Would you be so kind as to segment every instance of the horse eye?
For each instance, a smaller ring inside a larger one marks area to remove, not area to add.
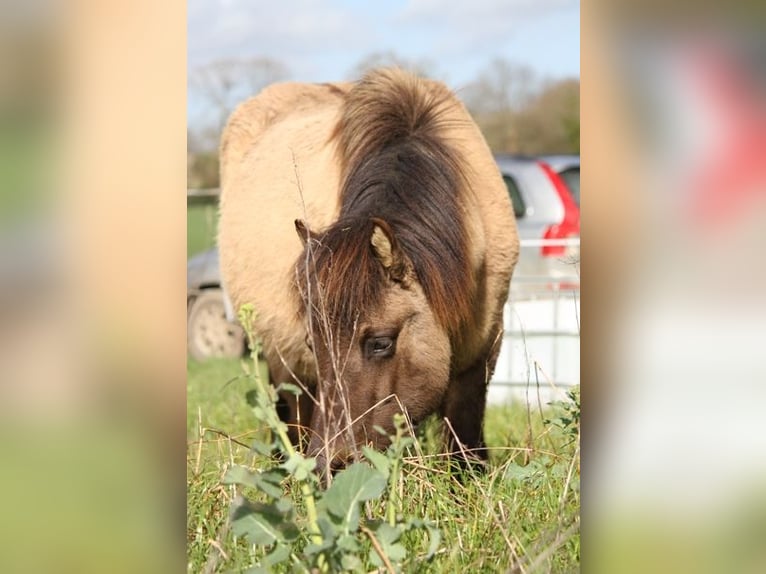
[[[390,336],[374,336],[366,339],[364,345],[365,358],[370,359],[378,359],[392,357],[395,351],[395,338]]]

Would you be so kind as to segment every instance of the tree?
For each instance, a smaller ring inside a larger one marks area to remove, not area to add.
[[[579,79],[568,79],[542,83],[529,67],[514,64],[502,59],[496,59],[481,73],[477,79],[460,91],[460,95],[479,126],[493,151],[535,155],[546,153],[579,153]]]
[[[205,151],[187,155],[187,187],[200,189],[211,188],[215,188],[219,186],[219,158],[217,151]]]
[[[222,130],[229,116],[239,103],[256,94],[270,84],[287,79],[289,75],[287,68],[280,62],[267,58],[252,58],[248,59],[231,59],[214,61],[193,70],[189,78],[189,98],[198,111],[190,118],[191,127],[187,130],[187,186],[192,187],[217,187],[219,179],[218,147]]]
[[[540,82],[531,68],[527,66],[515,64],[501,58],[497,58],[490,63],[485,70],[480,73],[478,78],[459,92],[469,110],[478,115],[489,115],[502,112],[506,113],[519,110],[528,104],[539,89]]]
[[[515,121],[518,114],[531,100],[539,87],[539,81],[532,70],[526,66],[514,64],[503,59],[494,59],[478,78],[458,92],[478,124],[491,148],[497,152],[517,152],[520,145]]]
[[[568,79],[550,83],[516,118],[515,125],[519,140],[518,152],[530,154],[557,153],[579,153],[580,122],[579,103],[579,80]]]
[[[273,59],[262,58],[216,60],[191,71],[189,81],[190,98],[195,100],[202,113],[196,119],[195,134],[206,139],[214,137],[217,145],[217,139],[230,114],[239,103],[256,94],[269,84],[287,79],[289,73],[285,65]]]

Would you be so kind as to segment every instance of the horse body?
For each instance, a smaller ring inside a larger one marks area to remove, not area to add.
[[[346,458],[357,445],[369,441],[382,447],[386,440],[370,429],[376,424],[390,430],[392,414],[404,409],[416,422],[436,411],[447,417],[455,433],[449,450],[474,449],[478,458],[485,458],[481,429],[487,384],[496,360],[502,333],[502,310],[519,247],[509,195],[486,143],[465,109],[441,83],[415,78],[400,71],[374,71],[358,83],[326,85],[276,84],[239,107],[231,117],[221,142],[222,187],[219,243],[222,278],[235,307],[251,302],[257,310],[255,332],[261,338],[273,383],[300,380],[308,392],[299,403],[287,396],[289,421],[310,427],[309,451],[329,461]]]
[[[339,103],[338,91],[333,87],[285,83],[273,85],[238,107],[230,119],[223,136],[221,150],[221,184],[219,245],[221,274],[229,295],[236,308],[247,302],[252,303],[257,311],[255,330],[261,340],[270,363],[278,363],[280,353],[302,379],[309,379],[316,370],[309,367],[313,359],[305,344],[305,327],[298,315],[289,287],[294,279],[294,265],[302,247],[295,235],[294,220],[301,217],[322,226],[333,220],[337,211],[337,199],[326,191],[338,186],[339,169],[327,141],[333,128],[333,115]]]

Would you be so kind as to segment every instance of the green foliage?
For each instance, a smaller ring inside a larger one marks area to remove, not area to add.
[[[579,79],[564,79],[552,82],[541,82],[537,80],[531,70],[511,65],[507,62],[500,60],[492,63],[478,79],[467,87],[465,94],[466,104],[493,152],[523,153],[533,155],[551,153],[580,153],[580,124]]]
[[[204,251],[214,246],[216,241],[218,213],[217,212],[217,203],[212,204],[194,205],[187,206],[187,258]]]
[[[268,550],[254,571],[265,571],[279,564],[298,564],[307,569],[316,568],[320,571],[343,571],[366,572],[370,566],[381,567],[386,563],[399,564],[408,557],[409,551],[401,542],[403,534],[421,529],[427,531],[430,543],[425,558],[433,557],[441,538],[439,530],[432,523],[418,519],[393,519],[389,521],[362,516],[364,503],[382,499],[393,474],[390,469],[399,461],[392,460],[392,455],[404,451],[394,435],[392,444],[386,454],[374,453],[379,465],[356,463],[337,474],[327,490],[322,491],[314,474],[314,460],[278,445],[289,458],[276,468],[264,471],[254,471],[241,466],[230,467],[223,482],[253,489],[262,502],[240,495],[235,500],[231,516],[233,531],[237,536],[244,536],[252,545]],[[313,512],[290,499],[284,492],[302,489],[303,501],[318,500]]]
[[[384,452],[362,447],[363,459],[336,475],[325,491],[313,471],[314,461],[293,450],[280,437],[285,429],[273,409],[276,391],[264,381],[262,364],[230,362],[189,363],[188,572],[234,572],[478,572],[482,571],[569,572],[579,568],[579,446],[572,436],[579,424],[579,393],[575,389],[568,400],[539,411],[522,404],[488,408],[484,429],[491,456],[486,473],[456,477],[442,453],[443,430],[437,419],[426,420],[413,438],[404,418],[397,418],[390,445]],[[253,324],[253,308],[245,308],[239,318],[244,326]],[[257,341],[252,341],[253,359],[258,356]]]
[[[193,188],[214,188],[219,186],[219,172],[220,168],[219,163],[218,150],[206,151],[190,154],[187,161],[187,186]]]
[[[552,424],[574,440],[578,438],[580,433],[580,387],[572,387],[567,393],[568,401],[555,401],[550,404],[559,410],[558,416],[545,420],[545,424]]]
[[[370,456],[376,458],[378,464],[356,463],[336,475],[328,489],[323,492],[314,473],[315,461],[296,452],[277,441],[273,446],[289,458],[280,465],[269,470],[256,471],[240,466],[232,466],[224,476],[223,484],[233,484],[255,491],[252,499],[239,494],[233,504],[231,519],[234,534],[246,538],[249,543],[268,551],[252,571],[264,572],[278,565],[297,564],[306,569],[316,568],[320,571],[342,571],[367,572],[371,566],[380,567],[386,564],[400,564],[410,553],[401,541],[404,534],[421,529],[427,531],[430,543],[425,559],[432,557],[441,539],[439,530],[432,523],[418,519],[397,519],[394,514],[390,521],[362,515],[365,503],[383,499],[398,462],[392,455],[403,452],[405,441],[398,441],[395,435],[386,454],[369,451]],[[294,502],[286,493],[302,490],[302,501]],[[314,510],[301,504],[312,500],[317,500]],[[396,499],[388,492],[388,501]],[[401,420],[399,431],[405,426]]]
[[[329,489],[325,492],[320,502],[318,509],[327,512],[334,522],[340,526],[343,534],[357,531],[359,527],[360,513],[360,503],[377,498],[383,493],[386,485],[386,477],[375,469],[366,464],[360,463],[355,463],[337,475]]]
[[[3,226],[38,215],[50,205],[52,197],[43,190],[55,188],[54,172],[49,168],[54,161],[52,150],[52,131],[45,118],[34,115],[25,114],[20,110],[16,113],[9,113],[9,110],[0,110],[0,225]],[[7,83],[4,88],[10,87]]]
[[[256,439],[252,449],[261,454],[278,453],[281,464],[271,459],[270,468],[255,470],[237,465],[228,469],[222,483],[241,487],[232,505],[231,522],[233,533],[266,552],[252,572],[266,571],[279,565],[296,564],[305,569],[317,569],[321,572],[340,571],[366,572],[372,566],[399,564],[408,557],[409,551],[401,542],[403,534],[422,529],[428,533],[430,543],[427,558],[432,557],[441,537],[437,527],[421,519],[402,519],[396,515],[396,487],[400,478],[401,459],[413,439],[407,435],[406,420],[400,415],[395,419],[396,431],[385,454],[365,449],[365,454],[374,463],[357,462],[335,475],[329,488],[323,490],[315,473],[316,461],[295,450],[287,434],[287,427],[276,412],[277,390],[262,379],[256,364],[256,369],[246,368],[255,388],[247,393],[247,399],[257,419],[266,425],[271,434]],[[257,360],[259,346],[252,334],[254,309],[245,305],[239,312],[239,319],[247,334],[253,350],[252,359]],[[368,513],[363,519],[362,512],[366,503],[384,499],[388,501],[385,521]],[[281,385],[279,390],[298,394],[301,390],[294,385]],[[298,492],[301,498],[293,500],[290,495]],[[250,497],[244,493],[245,488],[253,492]]]

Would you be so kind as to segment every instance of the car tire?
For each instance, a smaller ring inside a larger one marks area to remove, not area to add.
[[[245,349],[245,338],[243,329],[238,325],[227,320],[225,310],[223,294],[220,289],[206,289],[190,303],[187,319],[187,349],[190,356],[195,359],[200,361],[215,357],[237,358],[243,356]]]

